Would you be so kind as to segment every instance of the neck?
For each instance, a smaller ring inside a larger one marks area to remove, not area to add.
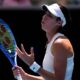
[[[46,33],[46,35],[49,43],[51,40],[57,32],[49,32],[51,33]]]

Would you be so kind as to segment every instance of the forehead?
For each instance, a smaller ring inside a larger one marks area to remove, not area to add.
[[[50,17],[54,18],[58,18],[52,14],[48,11],[45,11],[45,14]]]

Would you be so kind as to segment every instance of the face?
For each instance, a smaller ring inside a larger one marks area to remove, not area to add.
[[[57,17],[54,16],[49,12],[48,11],[43,15],[41,23],[42,27],[42,28],[45,32],[49,32],[55,29],[57,25]]]

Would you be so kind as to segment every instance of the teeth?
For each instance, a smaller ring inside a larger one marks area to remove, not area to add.
[[[9,53],[11,53],[11,50],[8,50]]]

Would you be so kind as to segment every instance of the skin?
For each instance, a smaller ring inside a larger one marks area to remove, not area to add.
[[[60,36],[59,38],[54,41],[54,45],[53,43],[51,49],[52,54],[54,57],[54,67],[55,73],[53,72],[49,72],[45,70],[42,68],[39,69],[37,73],[41,76],[34,76],[29,74],[24,71],[21,67],[17,66],[13,69],[12,69],[14,77],[15,76],[19,74],[21,74],[21,75],[23,79],[24,80],[64,80],[64,78],[66,70],[67,62],[67,58],[71,57],[72,55],[73,57],[73,52],[74,54],[72,46],[69,40],[65,37]],[[45,12],[47,13],[42,17],[41,26],[42,24],[42,31],[43,29],[46,33],[46,37],[47,35],[48,42],[50,42],[52,38],[57,32],[58,28],[62,25],[62,21],[60,20],[56,20],[58,19],[54,16],[52,16],[49,12]],[[21,45],[21,51],[17,46],[16,52],[17,50],[18,55],[23,61],[24,62],[28,65],[31,66],[35,59],[34,55],[34,51],[33,46],[30,50],[30,53],[32,54],[29,54],[26,52],[24,47],[22,43]]]

